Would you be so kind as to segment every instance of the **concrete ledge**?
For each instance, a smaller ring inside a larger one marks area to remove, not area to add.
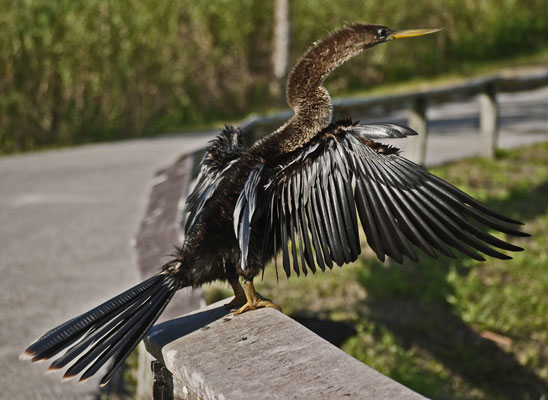
[[[425,398],[348,355],[282,313],[271,309],[263,309],[236,316],[224,309],[225,300],[209,307],[157,325],[145,340],[148,351],[172,373],[175,398],[230,399],[384,399],[423,399]]]

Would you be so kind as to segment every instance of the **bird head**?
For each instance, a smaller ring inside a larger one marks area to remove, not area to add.
[[[351,27],[360,34],[360,41],[364,48],[368,48],[394,39],[406,38],[419,36],[437,32],[442,29],[421,29],[399,30],[394,30],[385,26],[369,24],[356,24]]]

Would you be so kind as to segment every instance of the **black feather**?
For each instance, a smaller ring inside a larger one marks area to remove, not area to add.
[[[391,220],[377,195],[376,184],[368,180],[365,180],[366,195],[368,199],[368,202],[371,206],[376,222],[377,227],[380,227],[379,232],[382,238],[382,242],[386,244],[385,250],[387,255],[393,258],[401,264],[403,260],[398,243],[399,236],[395,230],[393,221]]]
[[[320,206],[320,214],[316,216],[326,224],[326,236],[331,252],[332,258],[339,266],[344,264],[344,259],[343,244],[338,233],[338,228],[329,201],[325,198],[329,199],[328,187],[322,185],[321,190],[316,193],[319,206]]]
[[[173,277],[163,274],[159,274],[139,284],[116,297],[52,330],[27,349],[27,354],[32,354],[36,360],[49,358],[54,356],[62,350],[72,345],[65,354],[55,360],[49,368],[54,369],[60,369],[79,357],[67,371],[64,377],[72,377],[88,367],[89,373],[85,373],[81,380],[85,379],[94,373],[113,356],[121,357],[120,349],[133,349],[147,332],[150,327],[157,319],[179,286]],[[107,382],[120,364],[115,362],[110,368],[108,373],[103,379],[103,383]],[[126,353],[121,359],[121,362],[127,357]]]
[[[408,215],[415,225],[420,231],[423,236],[428,242],[431,245],[445,255],[451,258],[457,258],[451,250],[450,250],[433,230],[428,223],[417,210],[419,206],[412,201],[407,200],[411,197],[408,190],[394,190],[392,191],[403,208],[408,211]]]
[[[328,213],[332,213],[333,219],[343,252],[345,262],[347,263],[354,260],[351,253],[349,239],[347,235],[344,217],[341,204],[339,202],[337,190],[335,186],[335,178],[332,174],[329,180],[329,187],[325,193],[329,196],[326,196],[327,200],[326,203],[328,207]]]
[[[376,220],[373,214],[372,208],[366,194],[366,189],[363,181],[360,178],[357,182],[356,191],[356,203],[362,226],[366,235],[367,242],[371,248],[376,254],[380,261],[384,261],[386,253],[382,242]]]
[[[83,339],[70,348],[64,355],[58,358],[50,365],[49,369],[59,369],[64,367],[91,345],[98,341],[102,337],[110,332],[129,316],[134,315],[136,311],[142,307],[142,303],[139,301],[134,302],[136,303],[131,304],[128,308],[109,323],[98,330],[90,330]]]
[[[409,192],[411,192],[415,201],[421,201],[418,210],[429,223],[440,237],[444,241],[451,246],[468,256],[479,261],[484,261],[484,258],[478,254],[462,244],[430,210],[430,203],[422,198],[419,192],[415,188]]]
[[[434,182],[439,184],[438,188],[441,190],[442,187],[454,195],[461,200],[488,215],[502,221],[506,222],[510,224],[519,225],[523,225],[523,223],[504,216],[500,214],[495,212],[483,204],[449,183],[433,175],[430,175],[430,179]]]
[[[165,309],[171,300],[176,291],[170,290],[163,299],[160,299],[156,306],[146,320],[142,321],[134,332],[132,336],[125,341],[125,345],[117,352],[112,365],[101,380],[100,384],[103,386],[110,380],[115,372],[151,328]],[[93,375],[105,362],[98,363],[96,360],[96,364],[92,365],[82,376],[81,380],[86,379]]]
[[[288,229],[287,224],[287,219],[283,207],[284,201],[282,200],[279,204],[279,209],[280,221],[279,219],[280,226],[281,238],[281,242],[283,261],[283,267],[288,278],[291,274],[291,268],[289,259],[288,242],[288,238],[287,233]]]
[[[464,230],[458,226],[434,204],[422,194],[420,189],[417,189],[417,195],[419,195],[423,203],[432,213],[438,217],[440,221],[444,224],[453,235],[455,239],[457,238],[463,242],[480,251],[492,257],[503,259],[510,259],[510,257],[503,254],[492,249],[480,242],[476,240]]]
[[[400,189],[389,187],[385,187],[381,185],[380,186],[388,200],[389,206],[396,218],[399,226],[406,237],[431,257],[433,258],[437,258],[437,254],[423,236],[419,228],[417,228],[408,213],[412,213],[412,210],[402,208],[400,202],[394,193]]]
[[[524,251],[521,247],[516,246],[495,237],[479,229],[471,224],[446,202],[441,198],[435,195],[425,187],[423,187],[419,190],[424,194],[429,197],[429,199],[445,210],[460,227],[466,231],[471,233],[478,238],[492,245],[508,251]]]
[[[338,206],[342,211],[342,215],[349,247],[350,249],[351,261],[355,260],[360,253],[359,237],[357,231],[357,224],[354,204],[349,202],[348,195],[348,191],[346,187],[344,178],[336,172],[335,175],[334,181],[337,187]],[[351,191],[350,192],[351,199],[353,199],[353,195]],[[348,176],[346,180],[348,180]]]
[[[315,234],[312,236],[317,238],[316,239],[319,243],[317,248],[315,243],[316,255],[319,259],[323,254],[323,259],[326,265],[331,269],[333,265],[330,249],[326,238],[326,234],[324,230],[325,226],[322,222],[321,224],[322,219],[318,218],[319,214],[316,197],[315,195],[311,195],[309,207],[307,207],[308,219],[310,223],[311,231]],[[323,263],[318,260],[320,268],[324,271]]]
[[[437,258],[437,251],[449,257],[456,257],[451,248],[477,260],[484,260],[476,251],[498,258],[509,258],[488,245],[511,251],[518,251],[522,249],[490,235],[479,224],[513,235],[528,236],[515,228],[516,221],[499,215],[453,186],[429,173],[422,167],[400,156],[397,148],[374,142],[371,138],[402,137],[415,134],[411,129],[392,124],[376,124],[356,125],[349,121],[340,121],[326,128],[307,144],[291,153],[283,154],[273,176],[264,176],[269,185],[256,189],[267,192],[270,202],[268,237],[275,235],[275,248],[281,247],[286,275],[292,269],[297,273],[310,270],[332,268],[333,262],[339,265],[355,260],[361,251],[358,228],[359,217],[369,245],[382,262],[387,255],[400,262],[406,257],[418,262],[415,246],[433,258]],[[243,254],[247,248],[240,246]]]
[[[361,137],[369,139],[399,138],[403,138],[407,136],[417,135],[417,132],[407,127],[395,124],[389,123],[373,123],[369,124],[363,124],[354,126],[351,131]]]
[[[76,341],[90,329],[100,326],[118,313],[121,308],[141,298],[144,293],[155,289],[162,279],[160,276],[154,276],[134,287],[107,301],[87,312],[66,322],[59,326],[49,331],[28,347],[25,353],[33,357],[33,362],[50,358]]]
[[[74,376],[78,374],[99,356],[98,360],[104,360],[102,364],[107,361],[110,357],[119,347],[124,345],[127,338],[127,333],[131,331],[136,326],[140,326],[136,324],[148,318],[154,312],[154,308],[145,306],[146,303],[138,307],[137,311],[105,336],[102,337],[81,357],[65,372],[65,377]],[[168,287],[164,287],[150,299],[150,304],[157,304],[158,300],[163,299],[169,291]]]

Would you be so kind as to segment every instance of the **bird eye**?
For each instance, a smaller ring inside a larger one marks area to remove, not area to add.
[[[378,33],[377,31],[378,38],[379,38],[383,39],[387,37],[389,33],[389,30],[386,28],[379,28]]]

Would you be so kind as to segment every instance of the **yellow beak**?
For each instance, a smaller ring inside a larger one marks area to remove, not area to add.
[[[388,40],[393,39],[407,38],[429,34],[437,32],[443,29],[444,28],[439,28],[441,29],[422,29],[402,30],[394,31],[388,35]]]

